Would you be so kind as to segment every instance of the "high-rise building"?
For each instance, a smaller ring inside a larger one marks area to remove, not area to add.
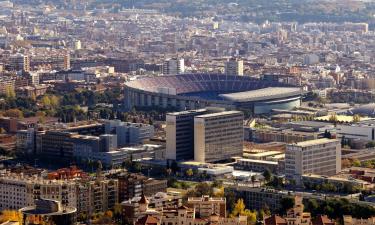
[[[206,109],[199,109],[197,110],[184,111],[182,112],[168,113],[166,117],[166,158],[169,159],[178,161],[185,160],[190,160],[194,159],[194,117],[208,112]]]
[[[9,65],[11,70],[18,71],[22,71],[29,72],[30,70],[30,60],[28,56],[21,54],[17,54],[12,56],[9,58]]]
[[[225,63],[225,74],[228,75],[238,75],[242,76],[244,74],[243,71],[243,61],[238,59],[232,59],[234,58],[230,59]]]
[[[224,111],[196,116],[194,119],[194,160],[200,162],[214,162],[226,160],[236,156],[242,156],[243,150],[243,122],[244,116],[242,112],[238,111]]]
[[[166,75],[173,75],[180,74],[184,73],[185,70],[184,59],[172,58],[173,59],[168,59],[164,61],[163,66],[163,74]]]
[[[305,174],[313,174],[329,176],[335,175],[341,171],[341,145],[339,141],[335,139],[319,139],[306,141],[287,145],[285,160],[285,171],[287,179],[293,180],[300,184],[301,176]]]

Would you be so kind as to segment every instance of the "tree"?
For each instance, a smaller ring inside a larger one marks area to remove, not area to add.
[[[17,118],[23,118],[23,112],[21,110],[17,109],[8,109],[10,110],[6,110],[4,114],[4,116],[8,117]]]
[[[366,144],[366,148],[374,148],[375,146],[375,142],[373,141],[371,141]]]
[[[41,102],[42,103],[44,107],[49,108],[51,105],[51,101],[48,95],[46,95],[42,97]]]
[[[5,210],[1,212],[0,219],[0,223],[7,222],[5,221],[10,221],[21,222],[21,220],[22,216],[20,212],[13,210]]]
[[[281,207],[280,210],[280,214],[285,215],[287,211],[287,210],[291,209],[294,205],[295,204],[294,199],[295,198],[289,197],[284,197],[286,198],[282,198],[280,202]]]
[[[356,114],[354,115],[353,116],[353,122],[356,122],[354,123],[359,122],[361,121],[361,119],[360,115]]]
[[[239,199],[238,199],[236,204],[235,205],[233,210],[231,214],[231,217],[235,217],[239,215],[241,215],[241,213],[243,213],[245,209],[245,205],[243,199],[241,198]]]
[[[252,175],[251,177],[251,181],[254,188],[254,184],[256,180],[256,179],[255,175]]]
[[[243,213],[240,215],[245,216],[247,216],[247,223],[248,225],[252,225],[256,223],[257,219],[257,213],[255,211],[251,211],[247,209],[245,209]]]
[[[186,175],[189,177],[192,177],[193,175],[194,174],[192,169],[191,168],[186,171]]]
[[[360,167],[361,166],[361,162],[357,159],[354,159],[352,163],[353,166],[356,167]]]
[[[266,181],[269,182],[270,182],[272,178],[272,174],[267,168],[263,173],[263,175]]]
[[[331,122],[335,123],[339,120],[338,119],[336,114],[331,114],[329,118],[329,122]]]
[[[6,92],[5,94],[7,99],[14,99],[16,98],[16,94],[14,88],[10,86],[7,86],[6,88]]]

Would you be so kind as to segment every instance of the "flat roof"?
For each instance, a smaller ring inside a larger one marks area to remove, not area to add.
[[[251,101],[267,100],[274,99],[289,97],[302,94],[302,92],[300,88],[290,87],[267,87],[269,88],[265,88],[249,91],[233,93],[223,94],[218,95],[226,100],[242,102]]]
[[[197,116],[194,118],[203,118],[216,117],[228,115],[241,113],[242,115],[242,112],[238,111],[226,111],[222,112],[219,112],[207,114]]]
[[[336,139],[321,138],[323,139],[318,139],[305,141],[296,143],[295,144],[291,144],[289,145],[301,147],[305,147],[313,145],[323,144],[335,142],[339,141]]]
[[[253,159],[239,158],[241,159],[237,159],[237,161],[241,161],[250,162],[256,163],[267,164],[278,165],[278,162],[265,160],[257,160]]]
[[[280,151],[271,151],[273,150],[270,151],[260,152],[252,154],[249,154],[246,156],[251,157],[262,157],[276,155],[282,154],[282,152]]]

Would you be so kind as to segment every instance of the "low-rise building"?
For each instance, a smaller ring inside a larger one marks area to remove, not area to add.
[[[216,198],[207,196],[204,196],[200,197],[189,197],[186,205],[187,207],[195,209],[195,213],[199,215],[201,217],[208,217],[214,214],[222,217],[226,217],[226,199],[224,198]]]

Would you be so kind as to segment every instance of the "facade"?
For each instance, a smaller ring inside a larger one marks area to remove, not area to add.
[[[238,111],[226,111],[222,112],[207,114],[194,117],[194,160],[200,162],[214,162],[226,160],[236,156],[242,156],[243,150],[243,120],[244,116],[242,112]]]
[[[76,191],[74,182],[70,181],[55,181],[45,180],[41,178],[27,177],[22,175],[14,174],[4,174],[0,179],[0,210],[8,209],[12,209],[16,210],[28,206],[33,206],[34,202],[34,199],[42,198],[58,200],[65,206],[76,207],[77,199]]]
[[[75,179],[67,179],[67,177],[63,180],[49,180],[39,177],[26,176],[17,174],[4,174],[0,179],[0,210],[10,209],[15,210],[25,207],[34,206],[34,199],[50,199],[58,201],[62,204],[63,207],[72,207],[77,208],[78,212],[86,213],[90,214],[96,212],[104,212],[114,207],[115,204],[118,203],[118,181],[115,179],[100,179],[92,180],[75,177]]]
[[[30,59],[28,56],[20,54],[18,54],[11,56],[9,59],[9,65],[11,69],[11,70],[16,71],[20,71],[29,72],[30,70]]]
[[[264,172],[262,171],[268,170],[272,172],[273,173],[279,173],[283,171],[283,169],[279,163],[275,161],[258,160],[254,159],[238,158],[240,159],[236,159],[236,163],[235,168],[237,169],[249,171]]]
[[[349,139],[360,139],[364,141],[375,141],[375,126],[372,121],[368,122],[370,123],[366,122],[355,124],[348,125],[344,124],[338,124],[336,130],[337,128],[337,133],[339,137],[343,137]]]
[[[74,158],[73,157],[73,144],[71,140],[74,134],[73,133],[58,131],[47,131],[41,138],[41,154],[49,158],[58,158],[62,160],[66,160]]]
[[[169,225],[167,224],[183,225],[187,224],[192,225],[219,224],[217,225],[247,225],[247,216],[241,216],[232,218],[228,218],[213,214],[206,217],[202,216],[197,216],[194,208],[189,208],[185,206],[180,206],[176,205],[171,207],[165,207],[161,209],[155,209],[149,208],[149,200],[143,195],[138,202],[137,210],[132,211],[130,210],[123,210],[124,214],[124,219],[130,223],[133,223],[137,225],[156,225],[160,224]],[[130,211],[135,213],[128,214],[126,213]]]
[[[117,143],[118,147],[124,147],[128,145],[141,144],[144,140],[152,138],[154,134],[154,126],[148,124],[136,123],[123,122],[118,120],[111,120],[105,122],[105,133],[108,134],[116,134],[117,136]]]
[[[225,64],[225,74],[228,75],[242,76],[244,75],[243,70],[244,70],[243,65],[243,61],[238,59],[229,59]]]
[[[208,217],[212,215],[218,215],[225,218],[226,216],[226,199],[224,198],[216,198],[207,196],[203,196],[201,197],[190,197],[188,198],[186,206],[194,209],[196,214],[197,214],[201,217]]]
[[[373,217],[366,219],[360,219],[354,218],[351,216],[344,215],[343,218],[343,224],[346,225],[374,225],[375,223],[375,217]]]
[[[198,110],[194,110],[172,113],[168,113],[166,116],[166,157],[167,159],[179,161],[184,160],[190,160],[194,159],[194,145],[191,143],[194,143],[194,117],[198,115],[202,115],[208,111],[205,109],[200,109]]]
[[[253,140],[257,142],[279,142],[292,143],[305,141],[309,140],[313,140],[318,138],[319,133],[311,132],[304,132],[288,130],[280,130],[260,129],[255,129],[252,134],[253,136]]]
[[[304,206],[302,202],[302,197],[298,196],[294,196],[294,204],[293,208],[289,209],[284,217],[279,217],[281,216],[274,215],[264,218],[263,223],[265,225],[292,225],[290,224],[297,225],[335,225],[336,223],[328,218],[327,216],[317,216],[316,218],[312,219],[311,214],[307,212],[304,212]]]
[[[163,62],[163,74],[166,75],[173,75],[180,74],[185,72],[184,59],[182,58],[183,59],[175,58],[171,58],[173,59],[168,59]]]
[[[166,192],[167,188],[167,180],[160,180],[150,179],[142,175],[138,174],[127,173],[125,174],[120,174],[113,177],[118,180],[119,198],[120,202],[131,199],[135,197],[138,197],[142,195],[142,193],[147,196],[151,196],[159,192]]]
[[[89,215],[100,212],[104,212],[113,208],[118,201],[118,181],[114,179],[99,179],[90,181],[83,180],[79,181],[76,186],[77,196],[77,208],[79,212],[87,213]]]
[[[22,225],[37,224],[41,221],[43,224],[64,225],[72,225],[76,224],[77,220],[77,209],[73,207],[63,207],[61,202],[55,200],[47,199],[36,199],[34,206],[27,207],[20,209],[22,216]]]
[[[294,180],[300,185],[301,176],[305,174],[313,174],[329,176],[335,175],[341,171],[341,146],[339,141],[335,139],[319,139],[296,143],[287,145],[285,160],[285,172],[287,179]]]
[[[247,209],[254,210],[260,210],[265,208],[265,207],[269,208],[271,212],[278,212],[281,206],[281,199],[289,196],[287,192],[283,192],[271,189],[254,188],[242,186],[237,186],[235,187],[231,187],[225,188],[225,193],[234,193],[235,197],[243,199]]]
[[[25,154],[29,154],[34,153],[35,149],[36,142],[35,137],[35,130],[34,128],[30,128],[26,130],[21,130],[17,131],[16,144],[16,149],[18,153]]]

